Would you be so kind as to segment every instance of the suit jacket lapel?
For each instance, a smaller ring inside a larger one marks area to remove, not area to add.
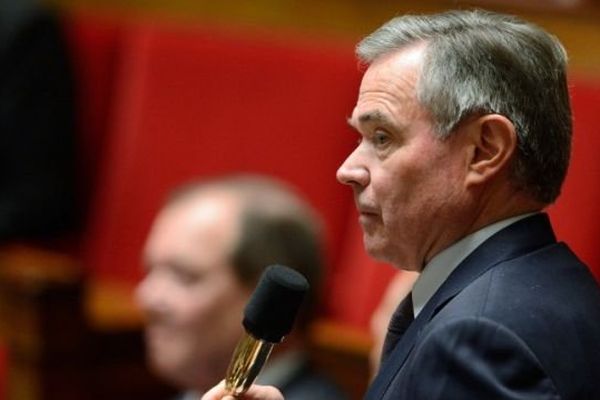
[[[381,367],[377,376],[369,388],[365,397],[366,400],[381,400],[394,377],[399,372],[415,344],[419,333],[425,326],[439,311],[446,304],[471,282],[490,269],[502,262],[525,254],[543,246],[556,242],[547,214],[536,214],[536,215],[520,220],[497,233],[487,240],[467,257],[453,272],[427,303],[421,312],[407,330],[395,348]]]

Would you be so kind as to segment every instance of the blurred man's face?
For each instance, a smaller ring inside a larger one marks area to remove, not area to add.
[[[234,347],[242,332],[241,322],[242,314],[249,292],[238,282],[229,263],[231,248],[238,232],[237,220],[238,204],[223,194],[214,194],[186,200],[168,207],[158,215],[153,225],[144,250],[144,257],[147,273],[137,288],[137,299],[147,317],[146,338],[149,361],[158,374],[181,387],[203,390],[212,386],[223,377]]]
[[[465,167],[464,152],[459,151],[461,135],[454,135],[443,141],[436,137],[431,117],[418,100],[416,89],[423,59],[424,46],[416,45],[377,59],[366,71],[361,84],[358,100],[349,123],[360,133],[360,143],[338,170],[337,177],[340,182],[350,185],[353,189],[366,249],[375,258],[389,262],[403,269],[420,270],[429,259],[455,238],[456,233],[447,231],[461,216],[458,212],[464,200],[464,182]]]

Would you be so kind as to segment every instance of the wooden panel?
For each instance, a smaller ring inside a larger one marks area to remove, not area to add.
[[[134,399],[161,400],[173,396],[174,390],[160,382],[150,374],[145,364],[143,339],[140,321],[133,327],[113,326],[109,329],[98,330],[88,324],[84,311],[85,278],[76,262],[70,256],[34,247],[21,245],[0,248],[0,342],[6,345],[4,378],[6,382],[6,400],[29,400]]]
[[[242,0],[233,0],[224,2],[205,0],[177,0],[166,2],[162,0],[52,0],[51,2],[67,8],[82,8],[99,12],[124,15],[130,18],[148,17],[175,20],[195,24],[221,24],[231,26],[274,28],[309,33],[317,40],[334,37],[345,37],[354,41],[373,30],[391,17],[404,13],[431,13],[458,8],[477,7],[515,14],[543,26],[562,39],[570,54],[572,71],[592,79],[600,80],[600,3],[594,0],[582,1],[575,7],[568,8],[542,7],[530,7],[528,2],[511,0],[507,5],[474,0],[466,0],[459,3],[451,0],[432,0],[393,2],[381,0],[368,1],[360,0],[257,0],[250,2]],[[537,1],[538,4],[547,2]]]

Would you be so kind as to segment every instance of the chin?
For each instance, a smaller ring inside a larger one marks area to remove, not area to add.
[[[396,268],[408,271],[417,271],[420,269],[414,266],[413,263],[408,262],[409,257],[398,257],[398,255],[402,253],[398,250],[386,245],[383,241],[370,240],[365,236],[364,241],[365,250],[369,256],[379,262],[390,264]]]
[[[197,374],[192,374],[185,366],[177,365],[168,365],[164,363],[155,363],[153,366],[153,370],[156,375],[166,382],[178,388],[185,389],[197,389],[201,385],[208,387],[212,386],[198,378]]]
[[[378,261],[387,263],[391,262],[386,250],[386,246],[380,241],[370,238],[365,235],[364,240],[364,246],[367,253],[370,257]]]
[[[181,373],[184,368],[179,361],[174,359],[173,357],[169,357],[165,353],[155,352],[149,352],[148,356],[148,360],[151,369],[154,374],[169,383],[174,384],[178,387],[186,387],[183,384],[184,379]]]

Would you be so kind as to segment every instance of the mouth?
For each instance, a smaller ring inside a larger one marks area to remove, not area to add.
[[[359,211],[359,219],[361,222],[364,221],[373,221],[379,219],[379,215],[375,213],[371,212],[367,212]]]
[[[379,214],[373,210],[365,209],[359,209],[358,212],[360,215],[371,216],[378,216]]]
[[[372,217],[380,215],[375,207],[364,204],[359,203],[357,202],[356,206],[358,213],[362,216],[370,216]]]
[[[365,205],[357,204],[357,210],[359,214],[359,223],[364,227],[371,225],[379,221],[380,215],[374,207],[367,206]]]
[[[147,341],[153,343],[159,343],[166,340],[170,340],[172,337],[170,330],[163,327],[151,326],[146,328],[145,335]]]

